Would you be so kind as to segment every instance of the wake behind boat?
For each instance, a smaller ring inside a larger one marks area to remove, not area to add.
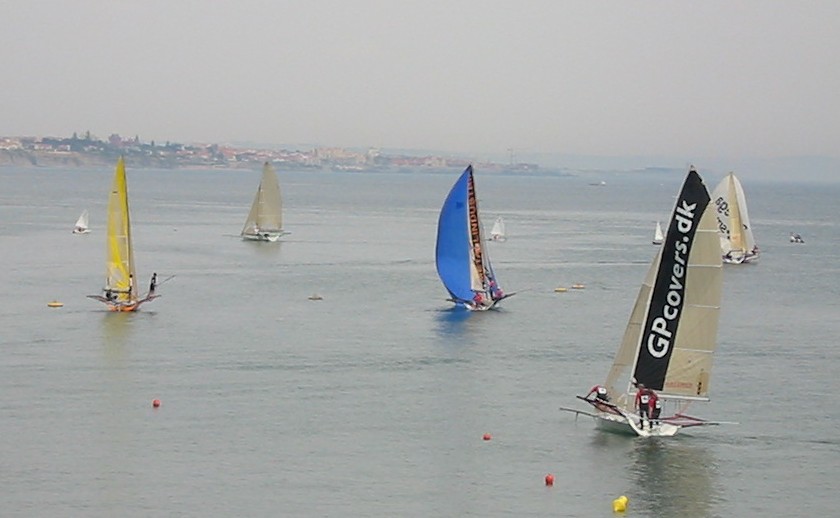
[[[672,436],[685,427],[721,424],[688,416],[684,411],[694,401],[708,401],[709,383],[717,333],[722,285],[722,270],[717,226],[707,190],[697,172],[692,167],[683,185],[669,223],[665,239],[650,266],[635,303],[619,349],[603,386],[597,386],[585,397],[577,396],[593,407],[589,412],[568,408],[564,410],[593,417],[599,429],[645,436]],[[673,412],[663,417],[645,405],[654,405],[655,397]],[[635,413],[637,405],[645,408],[645,419]],[[621,383],[626,383],[627,389],[619,388]]]
[[[88,295],[88,297],[104,303],[110,311],[125,312],[137,311],[142,303],[155,299],[156,275],[153,275],[149,293],[143,298],[139,298],[139,290],[136,283],[135,266],[131,232],[126,175],[123,157],[118,160],[109,198],[106,243],[106,280],[102,295]]]
[[[502,300],[512,295],[503,292],[493,271],[480,220],[472,167],[470,164],[465,170],[451,189],[440,212],[436,248],[436,265],[439,276],[450,296],[449,300],[460,306],[476,311],[483,311],[493,308]]]
[[[748,214],[744,191],[740,182],[731,171],[717,186],[712,195],[713,205],[717,219],[720,239],[720,244],[723,256],[723,262],[729,264],[743,264],[759,261],[759,250],[756,244]]]
[[[86,208],[81,214],[74,225],[73,234],[85,234],[90,232],[89,227],[89,214]]]
[[[283,230],[281,193],[276,173],[269,163],[265,162],[263,167],[261,180],[244,226],[241,232],[241,237],[246,240],[277,242],[282,235],[288,233]]]

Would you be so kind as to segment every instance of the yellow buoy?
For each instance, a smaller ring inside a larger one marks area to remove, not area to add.
[[[48,308],[49,307],[54,308],[63,307],[63,303],[59,301],[54,301],[56,300],[47,303]]]
[[[622,495],[622,496],[618,498],[613,501],[613,512],[625,512],[627,507],[628,499],[627,497]]]
[[[555,292],[562,293],[567,291],[567,288],[565,287],[556,287],[554,290]]]

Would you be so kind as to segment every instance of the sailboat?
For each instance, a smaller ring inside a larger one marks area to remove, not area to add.
[[[731,171],[717,186],[712,195],[713,205],[717,219],[724,264],[740,264],[758,261],[759,253],[749,219],[744,191],[740,182]]]
[[[86,208],[81,214],[77,220],[74,227],[73,232],[75,234],[85,234],[90,232],[89,227],[89,216],[88,211]]]
[[[103,290],[104,295],[88,295],[88,297],[105,303],[110,311],[132,312],[137,310],[142,303],[153,300],[159,296],[150,292],[143,298],[139,298],[139,290],[136,281],[134,256],[132,242],[125,166],[123,157],[118,160],[109,197],[106,243],[106,278]]]
[[[436,249],[436,264],[438,275],[450,296],[449,300],[462,307],[475,311],[481,311],[493,308],[502,300],[512,295],[503,292],[495,276],[483,234],[483,228],[480,220],[472,166],[469,165],[454,184],[445,201],[439,216]]]
[[[665,240],[652,261],[635,303],[621,343],[605,382],[602,398],[578,397],[592,406],[592,413],[568,408],[564,410],[593,417],[598,427],[605,430],[646,436],[672,436],[683,428],[723,423],[704,420],[686,415],[685,409],[694,401],[707,401],[718,326],[722,284],[722,265],[713,206],[709,204],[710,197],[698,173],[692,168],[686,177],[670,220]],[[641,387],[653,390],[667,407],[673,407],[673,413],[657,419],[643,419],[634,412],[635,398]]]
[[[495,221],[491,231],[490,239],[494,241],[506,241],[505,225],[502,217],[498,217]]]
[[[246,240],[264,241],[275,242],[283,235],[287,233],[282,230],[282,205],[281,194],[276,173],[270,163],[264,162],[261,180],[249,213],[241,233],[241,237]]]
[[[654,233],[654,236],[652,240],[652,244],[659,245],[663,242],[664,238],[664,234],[661,225],[659,221],[657,221]]]

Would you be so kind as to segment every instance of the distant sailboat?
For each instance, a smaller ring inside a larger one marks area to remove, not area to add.
[[[81,214],[77,220],[74,227],[73,232],[75,234],[85,234],[90,232],[89,227],[89,216],[88,211],[86,208]]]
[[[658,245],[661,245],[664,239],[664,234],[661,225],[659,221],[657,221],[656,225],[653,239],[651,244]]]
[[[650,265],[634,305],[622,340],[603,386],[595,386],[587,397],[577,396],[593,407],[592,413],[564,407],[560,409],[593,417],[599,429],[643,436],[672,436],[683,428],[706,425],[723,424],[688,416],[684,413],[687,406],[694,401],[707,401],[714,353],[716,346],[723,278],[714,209],[707,190],[697,172],[691,168],[683,185],[669,223],[666,238]],[[676,405],[676,411],[670,415],[643,419],[635,413],[634,402],[642,387],[656,391],[660,400]],[[590,397],[599,387],[601,396]]]
[[[470,164],[455,183],[445,201],[439,216],[436,250],[436,265],[439,276],[450,296],[449,300],[468,309],[481,311],[493,308],[502,300],[514,294],[506,294],[502,291],[494,274],[480,221],[472,167]]]
[[[731,171],[717,186],[712,194],[712,201],[718,223],[720,241],[724,263],[737,264],[756,262],[759,257],[759,251],[757,247],[749,219],[744,192],[740,182]]]
[[[263,167],[261,180],[249,213],[241,233],[241,237],[246,240],[264,241],[275,242],[283,235],[287,233],[282,230],[282,198],[276,173],[270,164],[266,162]]]
[[[502,217],[498,217],[494,223],[491,232],[490,238],[494,241],[506,241],[505,225]]]
[[[136,311],[142,303],[153,300],[159,296],[150,292],[144,298],[140,298],[136,281],[134,255],[132,242],[126,175],[123,157],[118,160],[109,199],[106,244],[106,275],[104,295],[88,295],[88,297],[105,303],[110,311],[127,312]]]

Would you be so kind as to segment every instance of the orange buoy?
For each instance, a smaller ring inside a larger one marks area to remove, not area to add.
[[[553,486],[554,482],[554,476],[550,473],[545,476],[545,485],[548,486]]]
[[[483,436],[483,440],[486,441],[488,441],[492,439],[492,437],[490,433],[485,433]]]
[[[158,399],[154,399],[152,402],[152,406],[155,408],[156,408],[160,407],[161,403],[162,402]]]

